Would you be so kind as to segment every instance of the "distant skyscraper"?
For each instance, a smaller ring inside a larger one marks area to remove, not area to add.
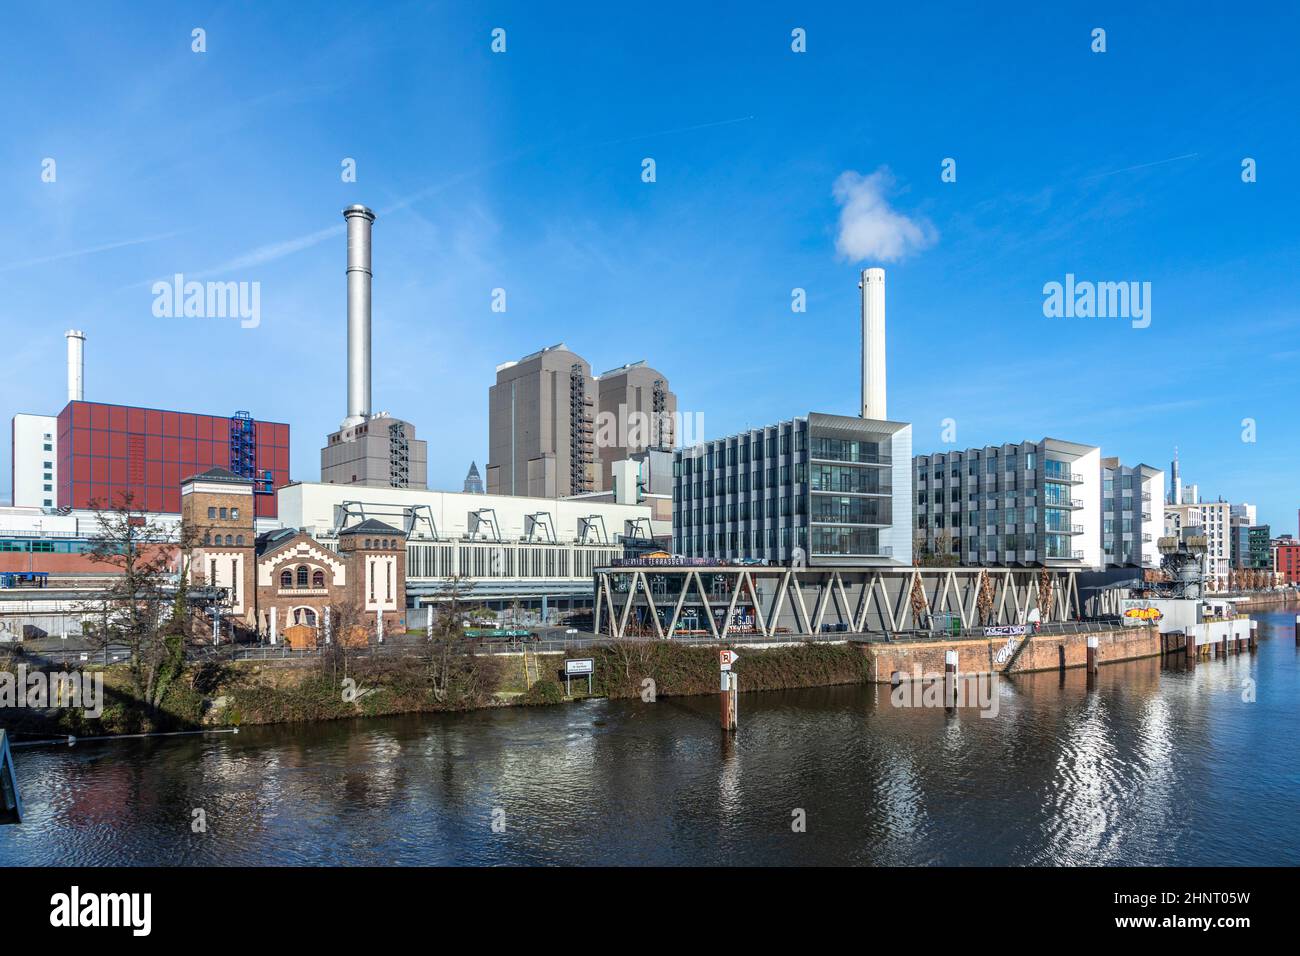
[[[484,485],[475,462],[472,462],[469,470],[463,484],[463,490],[465,493],[484,494]]]

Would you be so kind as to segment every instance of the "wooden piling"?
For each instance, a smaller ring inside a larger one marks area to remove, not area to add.
[[[1258,622],[1252,619],[1250,623],[1249,642],[1249,649],[1252,654],[1257,650],[1257,632]]]
[[[1295,636],[1296,646],[1300,647],[1300,613],[1295,618]]]
[[[738,694],[738,681],[736,675],[731,672],[723,672],[721,678],[720,709],[722,730],[732,732],[738,729],[737,698]]]
[[[1099,640],[1097,636],[1089,636],[1087,639],[1087,671],[1089,675],[1094,675],[1098,672]]]

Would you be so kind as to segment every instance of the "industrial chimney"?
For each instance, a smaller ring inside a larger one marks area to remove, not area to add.
[[[861,294],[862,340],[862,379],[861,384],[862,418],[887,421],[886,404],[885,294],[885,274],[882,268],[870,268],[862,272],[859,286]]]
[[[362,205],[351,205],[343,211],[347,226],[347,303],[348,321],[347,416],[340,427],[345,429],[366,421],[370,416],[371,390],[371,227],[376,217],[373,211]]]
[[[68,330],[65,334],[67,341],[67,397],[69,402],[83,400],[84,352],[85,332],[78,330]]]

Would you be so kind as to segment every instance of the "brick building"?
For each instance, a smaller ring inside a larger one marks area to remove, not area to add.
[[[192,582],[228,589],[227,617],[242,634],[256,633],[277,643],[288,626],[314,628],[314,640],[332,639],[343,618],[365,627],[373,637],[405,631],[405,534],[373,518],[340,532],[337,552],[323,545],[306,533],[285,527],[259,536],[254,536],[254,483],[219,467],[186,479],[181,488],[181,514],[197,536],[188,561]]]
[[[1275,565],[1274,570],[1283,577],[1286,584],[1300,585],[1300,542],[1294,543],[1276,543],[1274,548],[1275,556]]]

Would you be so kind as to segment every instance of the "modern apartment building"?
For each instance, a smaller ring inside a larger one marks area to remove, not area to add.
[[[1208,502],[1203,501],[1195,504],[1166,505],[1164,509],[1165,535],[1177,535],[1184,528],[1199,526],[1207,539],[1207,550],[1204,567],[1206,589],[1212,591],[1221,591],[1227,588],[1232,556],[1232,505],[1226,501]]]
[[[1007,566],[1057,564],[1094,568],[1102,568],[1100,448],[1046,437],[1039,441],[914,456],[912,465],[915,493],[915,549],[924,559],[972,565]]]
[[[1102,527],[1101,531],[1102,563],[1104,567],[1154,568],[1161,564],[1157,541],[1163,530],[1163,502],[1165,498],[1165,476],[1162,470],[1143,464],[1131,467],[1124,465],[1115,457],[1101,458],[1102,498]]]
[[[498,367],[496,383],[489,390],[489,459],[486,476],[488,493],[542,497],[564,497],[612,489],[612,464],[651,449],[669,450],[675,442],[676,396],[669,390],[666,377],[639,361],[595,377],[588,362],[560,343]]]
[[[673,498],[673,551],[684,557],[825,565],[911,565],[911,424],[817,413],[798,418],[714,440],[675,452]]]

